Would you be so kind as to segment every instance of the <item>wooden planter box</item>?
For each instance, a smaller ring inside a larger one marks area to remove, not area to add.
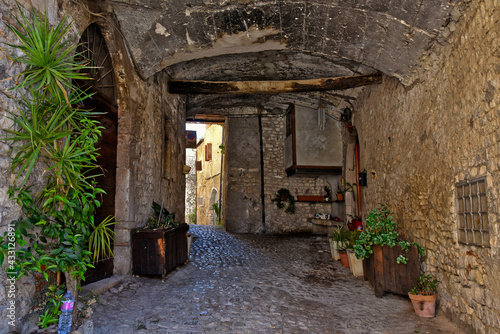
[[[364,260],[363,268],[365,280],[366,278],[374,288],[376,297],[382,297],[385,292],[390,292],[402,295],[407,296],[409,292],[418,281],[420,271],[420,267],[418,251],[416,246],[411,246],[408,253],[404,252],[399,245],[393,247],[376,245],[372,247],[373,253],[369,258]],[[397,264],[397,257],[401,254],[406,255],[408,262],[407,264]]]
[[[297,201],[302,202],[323,202],[324,200],[323,196],[309,195],[298,195],[297,197]]]
[[[180,265],[185,263],[188,259],[187,230],[189,230],[189,226],[185,224],[176,228],[161,230],[148,230],[138,229],[132,231],[132,250],[133,274],[142,275],[161,275],[164,277],[166,274]]]

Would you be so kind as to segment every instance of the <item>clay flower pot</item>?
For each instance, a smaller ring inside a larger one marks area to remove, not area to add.
[[[408,293],[415,311],[418,316],[423,317],[434,317],[435,315],[436,294],[428,295],[415,295],[411,293]]]
[[[349,267],[349,263],[348,256],[346,251],[339,251],[340,257],[341,262],[344,267]]]

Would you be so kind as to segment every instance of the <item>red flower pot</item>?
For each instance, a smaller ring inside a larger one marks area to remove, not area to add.
[[[341,262],[344,267],[349,267],[349,263],[348,256],[346,251],[339,251]]]

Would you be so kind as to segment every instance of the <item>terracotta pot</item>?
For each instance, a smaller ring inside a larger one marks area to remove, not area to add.
[[[361,227],[362,229],[363,224],[362,226],[362,221],[357,219],[355,219],[351,221],[353,222],[352,223],[355,230],[357,230]]]
[[[415,311],[418,316],[423,317],[435,317],[435,312],[436,296],[435,294],[431,295],[415,295],[411,293],[408,293]]]
[[[347,254],[347,252],[343,251],[339,251],[341,262],[344,267],[349,267],[349,262]]]
[[[344,200],[344,196],[343,193],[337,193],[336,196],[337,194],[337,199],[338,201],[342,201]]]

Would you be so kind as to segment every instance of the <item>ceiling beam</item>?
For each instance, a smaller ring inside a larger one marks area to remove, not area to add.
[[[177,80],[173,79],[169,80],[168,91],[173,94],[274,94],[279,93],[302,92],[340,90],[348,89],[367,85],[380,83],[382,80],[382,73],[354,76],[334,77],[314,79],[298,80],[270,81],[216,81],[194,80]]]

